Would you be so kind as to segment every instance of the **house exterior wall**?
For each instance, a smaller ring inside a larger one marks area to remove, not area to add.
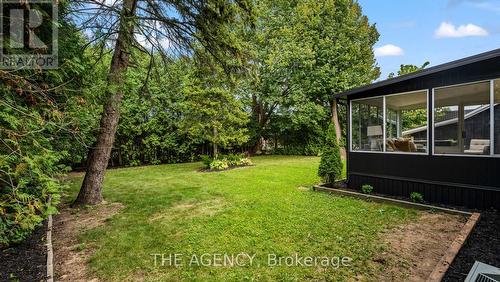
[[[349,147],[347,161],[347,175],[350,188],[359,189],[362,184],[369,184],[375,187],[375,192],[406,197],[412,192],[422,193],[426,201],[475,208],[485,208],[494,207],[500,210],[500,156],[453,156],[433,155],[432,148],[433,132],[429,129],[429,147],[428,154],[420,155],[412,154],[356,152],[352,152]],[[482,61],[405,81],[387,85],[347,96],[349,106],[350,100],[420,90],[429,89],[429,96],[428,121],[432,126],[432,88],[500,78],[500,59],[496,58]],[[496,127],[500,126],[500,122],[497,114]],[[347,130],[350,137],[350,125],[348,121]]]

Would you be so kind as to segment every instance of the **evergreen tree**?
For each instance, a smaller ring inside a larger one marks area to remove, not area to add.
[[[326,137],[319,167],[318,174],[322,179],[325,184],[331,184],[341,177],[342,169],[342,164],[339,147],[336,136],[334,125],[330,124],[327,131]]]

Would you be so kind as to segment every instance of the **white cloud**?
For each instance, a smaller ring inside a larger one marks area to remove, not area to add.
[[[393,56],[402,56],[404,53],[403,49],[395,45],[391,44],[388,44],[383,46],[374,48],[374,52],[376,57]]]
[[[473,24],[461,25],[457,27],[450,22],[442,22],[441,24],[435,32],[435,37],[440,38],[455,38],[473,36],[485,36],[489,35],[488,31],[481,27]]]

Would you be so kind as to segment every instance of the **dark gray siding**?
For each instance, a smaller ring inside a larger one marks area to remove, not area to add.
[[[482,208],[495,207],[500,210],[500,157],[454,156],[434,156],[430,149],[428,155],[417,155],[401,154],[348,152],[347,168],[349,185],[357,190],[362,184],[372,184],[377,192],[407,197],[413,191],[422,193],[429,202],[467,206]],[[500,78],[500,58],[493,58],[416,78],[371,89],[347,96],[347,100],[426,89],[431,93],[432,88],[457,84]],[[429,115],[428,120],[432,125],[431,100],[429,100]],[[500,129],[500,115],[496,115],[496,127]],[[429,140],[432,140],[432,132],[429,132]],[[486,128],[480,127],[476,130],[487,130]],[[500,136],[494,136],[499,140]]]

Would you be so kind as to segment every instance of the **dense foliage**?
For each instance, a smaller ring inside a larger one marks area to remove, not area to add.
[[[348,0],[328,0],[324,1],[308,0],[286,1],[257,0],[258,21],[255,30],[248,36],[254,60],[251,69],[250,77],[246,82],[245,94],[252,110],[251,131],[251,142],[255,147],[254,152],[262,151],[265,140],[274,140],[274,147],[303,147],[302,151],[307,151],[304,147],[311,146],[315,139],[323,137],[325,129],[330,120],[332,102],[331,95],[364,84],[368,83],[379,76],[372,48],[378,39],[378,34],[374,25],[370,24],[356,1]]]
[[[318,176],[322,178],[323,182],[327,184],[332,184],[336,180],[340,179],[342,172],[342,162],[340,154],[340,150],[336,138],[334,126],[331,124],[328,128],[327,133],[326,140],[322,154],[318,172]]]
[[[94,121],[96,108],[85,101],[93,101],[94,95],[82,89],[90,69],[90,66],[78,47],[85,43],[74,27],[61,17],[59,31],[61,37],[59,41],[59,69],[47,71],[37,70],[0,71],[1,80],[0,91],[0,247],[23,240],[49,213],[54,213],[59,200],[60,182],[56,179],[70,168],[65,165],[78,162],[85,157],[87,142],[93,138],[88,133],[95,125]]]
[[[205,46],[193,46],[193,52],[144,52],[150,45],[137,43],[130,55],[130,64],[120,87],[125,92],[120,109],[121,114],[109,162],[109,166],[127,166],[183,162],[200,160],[201,155],[210,155],[208,167],[221,168],[252,163],[238,154],[242,152],[302,155],[322,155],[320,174],[327,182],[340,176],[339,143],[333,140],[331,121],[332,94],[369,82],[380,75],[371,49],[379,37],[375,26],[369,23],[355,0],[305,0],[287,1],[255,0],[255,25],[252,29],[237,23],[219,35],[211,26],[204,26],[208,35],[216,35],[220,41],[228,40],[242,51],[238,57],[218,49],[216,56],[208,56]],[[43,220],[48,213],[55,212],[60,185],[59,176],[71,169],[81,169],[87,165],[89,148],[94,148],[99,130],[99,121],[109,86],[107,82],[110,68],[112,45],[104,39],[92,41],[71,23],[62,0],[59,21],[59,69],[9,72],[0,71],[0,219],[0,246],[21,240]],[[340,120],[345,119],[345,108],[339,105]],[[52,206],[46,202],[52,196]]]

